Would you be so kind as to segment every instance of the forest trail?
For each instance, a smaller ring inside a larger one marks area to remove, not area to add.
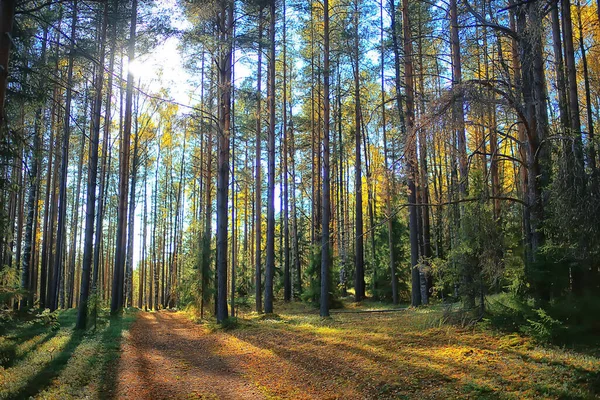
[[[379,313],[341,313],[328,320],[322,319],[303,304],[280,305],[284,314],[269,317],[253,315],[240,320],[236,329],[211,329],[207,323],[193,323],[184,312],[137,312],[137,319],[123,336],[122,351],[115,377],[115,399],[297,399],[306,400],[419,398],[424,399],[472,398],[519,398],[552,399],[569,397],[596,398],[600,391],[597,380],[600,366],[597,357],[556,349],[537,347],[525,337],[495,334],[482,330],[467,330],[452,326],[439,326],[440,313],[432,309]]]
[[[256,386],[245,377],[243,353],[233,351],[222,344],[220,336],[212,334],[205,328],[190,321],[181,313],[164,311],[153,313],[141,313],[125,339],[118,369],[117,399],[263,399],[264,397]]]

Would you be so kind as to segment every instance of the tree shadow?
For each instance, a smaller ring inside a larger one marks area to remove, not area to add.
[[[100,360],[101,366],[101,373],[100,384],[98,388],[98,392],[99,398],[107,399],[111,399],[115,397],[117,388],[118,373],[120,362],[120,349],[122,341],[122,332],[128,328],[130,321],[121,316],[114,316],[109,319],[108,325],[104,330],[101,336],[101,351],[103,355]]]
[[[61,351],[40,371],[29,379],[25,385],[15,394],[14,398],[19,399],[28,398],[35,395],[49,386],[54,378],[58,376],[65,367],[84,337],[84,334],[80,332],[73,332],[68,341]]]
[[[11,345],[0,350],[0,367],[6,368],[10,368],[16,365],[20,361],[26,358],[38,348],[56,336],[59,330],[55,329],[48,333],[42,338],[38,340],[33,344],[32,344],[28,350],[21,353],[22,354],[17,355],[17,350],[20,345],[26,341],[31,339],[40,334],[38,331],[35,335],[29,335],[29,339],[14,341]]]

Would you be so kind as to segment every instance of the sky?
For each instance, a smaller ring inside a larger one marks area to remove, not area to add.
[[[142,88],[146,93],[155,94],[164,89],[168,89],[169,93],[168,98],[183,106],[179,108],[179,113],[184,114],[190,111],[184,106],[192,106],[198,102],[199,91],[198,82],[184,67],[184,61],[179,48],[181,43],[178,37],[174,36],[165,40],[149,52],[135,59],[128,67],[135,77],[136,86]],[[158,14],[168,13],[173,27],[180,30],[189,29],[189,24],[179,7],[176,0],[157,0],[154,12]],[[134,234],[134,245],[133,264],[136,269],[141,259],[141,216],[143,202],[137,201]],[[251,76],[252,72],[248,65],[247,57],[244,63],[236,62],[235,67],[235,85],[240,84],[246,77]],[[235,60],[240,60],[242,56],[238,50],[235,55]],[[277,200],[275,205],[280,206]],[[276,193],[277,198],[280,193]]]

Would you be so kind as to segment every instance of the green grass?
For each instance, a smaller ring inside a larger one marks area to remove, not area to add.
[[[439,305],[386,313],[350,313],[334,314],[328,319],[323,319],[308,305],[300,303],[278,303],[275,307],[279,318],[273,319],[251,312],[238,317],[239,329],[212,332],[223,346],[220,355],[251,354],[247,376],[267,395],[276,398],[293,398],[297,396],[296,390],[313,390],[315,398],[368,398],[387,399],[410,398],[478,398],[485,399],[556,398],[575,399],[600,398],[600,359],[595,353],[576,351],[538,342],[526,335],[500,332],[483,323],[470,328],[444,324],[446,307]],[[346,304],[346,309],[368,310],[387,308],[383,305],[366,302],[360,305]],[[328,377],[327,389],[320,386],[324,375]],[[297,388],[299,381],[306,382],[306,389]]]
[[[57,318],[24,318],[11,322],[0,327],[0,399],[42,398],[55,399],[102,398],[110,397],[115,385],[115,362],[118,358],[122,335],[135,319],[135,312],[127,311],[122,317],[110,319],[105,311],[101,312],[98,319],[97,329],[84,332],[75,331],[76,310],[68,310],[57,313]]]

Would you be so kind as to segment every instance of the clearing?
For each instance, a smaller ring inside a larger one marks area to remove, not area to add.
[[[440,324],[441,309],[435,307],[391,312],[333,314],[331,319],[321,319],[307,304],[276,305],[281,315],[270,317],[249,313],[240,318],[235,329],[226,330],[216,327],[214,322],[195,322],[184,312],[126,312],[124,317],[111,322],[104,314],[96,330],[83,334],[73,333],[74,311],[59,313],[59,327],[29,322],[5,330],[0,338],[0,399],[11,398],[76,399],[80,398],[167,399],[359,399],[548,398],[579,399],[600,398],[600,359],[597,352],[580,352],[548,346],[538,347],[525,337],[495,333],[481,327],[466,329]]]
[[[287,312],[271,319],[253,314],[247,315],[236,329],[228,330],[216,329],[213,324],[193,324],[185,314],[165,311],[154,313],[140,313],[124,343],[124,351],[119,365],[118,397],[132,399],[263,399],[281,398],[285,399],[448,398],[592,398],[600,394],[600,358],[555,348],[538,348],[526,339],[515,335],[503,336],[477,329],[464,329],[438,325],[440,310],[413,310],[385,313],[352,313],[334,314],[332,320],[323,320],[302,305],[289,305]]]

